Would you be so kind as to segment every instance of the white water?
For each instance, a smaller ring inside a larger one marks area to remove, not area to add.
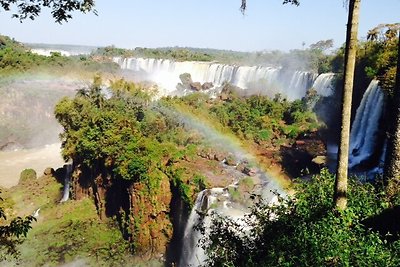
[[[183,246],[180,261],[178,266],[191,266],[195,267],[204,265],[207,258],[206,254],[199,241],[208,242],[208,236],[211,230],[213,216],[215,212],[220,216],[228,217],[246,229],[250,230],[250,226],[246,223],[245,215],[249,213],[248,207],[242,203],[237,202],[230,194],[228,188],[235,190],[238,186],[240,179],[247,176],[240,173],[236,178],[233,183],[225,188],[213,188],[204,190],[199,193],[194,206],[191,212],[186,225],[184,233]],[[285,195],[281,188],[276,184],[262,170],[258,169],[256,175],[252,178],[257,186],[253,188],[252,193],[262,196],[262,200],[272,204],[276,204],[277,198],[271,191],[279,191],[283,197]],[[234,167],[226,166],[226,171],[239,173]],[[204,234],[196,229],[200,224],[204,229]]]
[[[379,123],[382,114],[384,101],[384,94],[378,85],[378,81],[373,80],[368,87],[363,96],[361,103],[356,112],[355,119],[352,126],[350,140],[349,169],[368,159],[374,153],[376,146]]]
[[[202,225],[204,228],[204,235],[207,236],[210,232],[212,220],[212,212],[214,211],[221,215],[230,217],[238,222],[244,220],[245,210],[233,206],[227,188],[213,188],[201,191],[198,196],[187,223],[184,234],[184,240],[182,254],[180,261],[179,266],[203,266],[207,258],[204,249],[200,246],[199,241],[203,236],[199,231],[195,229],[195,225]]]
[[[324,74],[320,74],[315,80],[313,84],[312,88],[315,89],[318,95],[326,97],[332,95],[333,93],[332,81],[335,76],[335,74],[333,73],[322,73]]]
[[[69,199],[70,191],[70,180],[73,169],[73,165],[72,163],[70,164],[65,164],[64,166],[65,172],[64,181],[63,196],[61,200],[60,199],[60,203],[65,202]]]
[[[160,95],[170,95],[175,93],[177,84],[181,82],[178,76],[184,73],[190,73],[193,81],[202,83],[207,82],[212,82],[215,87],[221,86],[224,82],[228,82],[245,90],[255,93],[259,93],[273,97],[275,94],[280,93],[289,100],[300,99],[305,96],[306,92],[312,85],[316,78],[316,74],[302,71],[290,71],[279,68],[259,66],[245,66],[227,65],[210,62],[193,62],[189,61],[181,62],[177,62],[166,59],[134,58],[127,58],[115,57],[114,62],[118,63],[122,69],[125,69],[140,72],[145,78],[156,83],[161,87]]]

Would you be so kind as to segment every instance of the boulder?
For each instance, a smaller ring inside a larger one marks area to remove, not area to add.
[[[325,156],[318,156],[314,158],[313,157],[312,162],[318,165],[326,165],[327,161],[327,157]]]
[[[55,172],[53,168],[49,167],[44,170],[44,175],[53,175]]]
[[[200,82],[194,82],[190,83],[190,88],[191,90],[200,91],[202,90],[202,86]]]
[[[229,156],[225,158],[225,163],[230,166],[236,166],[238,163],[236,159],[233,155],[229,155]]]
[[[243,173],[244,173],[249,176],[253,176],[256,175],[257,171],[257,169],[253,167],[246,166],[243,171]]]
[[[204,82],[202,86],[201,86],[203,90],[208,90],[214,87],[213,83],[211,82],[205,82],[205,84]]]
[[[214,156],[214,160],[219,161],[221,161],[225,159],[226,157],[223,153],[217,152],[216,152]]]
[[[35,170],[31,169],[24,169],[20,174],[19,184],[20,184],[32,181],[37,179],[37,175]]]
[[[193,83],[191,76],[191,74],[189,73],[184,73],[179,76],[179,77],[181,81],[182,86],[186,89],[189,89],[190,88],[190,84]]]
[[[237,170],[241,172],[245,172],[244,171],[246,167],[246,164],[242,162],[243,163],[239,163],[236,167],[236,171]]]

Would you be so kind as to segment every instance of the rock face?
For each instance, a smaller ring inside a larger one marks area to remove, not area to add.
[[[184,73],[179,76],[181,83],[178,83],[176,87],[179,90],[186,90],[191,88],[191,84],[193,83],[190,73]]]
[[[138,182],[124,181],[113,179],[110,173],[102,169],[90,170],[78,164],[73,173],[72,178],[72,194],[74,199],[80,199],[92,196],[95,202],[100,219],[108,217],[116,217],[122,229],[122,233],[126,239],[130,240],[134,248],[135,254],[147,258],[153,258],[165,255],[170,238],[171,240],[173,227],[169,217],[170,211],[170,205],[172,196],[168,177],[160,173],[159,184],[151,187],[147,184],[143,182]]]
[[[325,166],[326,160],[325,162],[326,149],[325,145],[322,139],[316,132],[312,132],[306,136],[304,136],[295,141],[295,143],[291,146],[281,146],[282,164],[286,171],[293,177],[299,177],[309,173],[311,174],[318,173],[321,168]]]
[[[199,82],[195,82],[193,81],[190,73],[184,73],[179,76],[181,82],[177,84],[176,88],[179,90],[191,90],[195,91],[208,90],[214,87],[213,83],[211,82],[206,82],[202,84]]]

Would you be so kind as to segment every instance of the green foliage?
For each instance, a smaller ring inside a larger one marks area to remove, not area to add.
[[[8,259],[11,257],[17,258],[19,256],[19,252],[16,246],[23,242],[23,237],[26,237],[28,232],[32,228],[31,226],[32,222],[37,220],[32,216],[27,216],[23,218],[21,217],[17,217],[11,220],[7,220],[6,211],[0,205],[0,261]],[[4,200],[0,198],[0,202]],[[36,172],[35,177],[36,179]]]
[[[397,34],[388,38],[384,37],[379,39],[372,39],[369,41],[361,43],[358,54],[357,63],[360,67],[364,69],[366,76],[371,79],[373,78],[379,80],[382,87],[383,88],[389,91],[391,94],[395,84],[395,79],[398,45],[398,41]]]
[[[37,175],[35,170],[31,169],[25,169],[21,172],[20,176],[19,183],[20,184],[34,180],[38,179],[37,178]]]
[[[172,181],[172,185],[178,189],[179,195],[184,202],[187,206],[187,207],[192,208],[193,205],[192,194],[189,184],[184,182],[183,179],[183,171],[185,171],[181,168],[170,168],[172,167],[168,168],[168,175],[170,178],[171,183]]]
[[[363,225],[364,220],[382,212],[387,206],[383,191],[370,184],[363,184],[351,178],[349,188],[349,204],[347,210],[339,214],[334,208],[332,199],[335,177],[326,170],[322,170],[320,175],[316,175],[308,182],[300,181],[296,184],[294,197],[285,198],[279,197],[279,205],[269,205],[261,201],[252,208],[252,212],[245,219],[251,230],[231,219],[214,215],[210,237],[211,243],[205,243],[209,257],[206,266],[398,266],[400,262],[398,255],[400,247],[399,241],[389,242],[382,236]]]
[[[109,46],[102,48],[98,48],[92,55],[98,55],[111,57],[115,56],[126,57],[139,57],[161,59],[170,59],[176,61],[211,61],[215,58],[206,53],[197,52],[193,49],[179,48],[155,48],[157,49],[149,48],[144,48],[138,47],[133,50],[117,48],[113,46]]]
[[[206,177],[200,174],[195,174],[192,180],[192,181],[195,185],[198,192],[199,192],[207,188],[208,186],[206,181]]]
[[[285,136],[289,138],[295,138],[299,135],[318,126],[317,120],[315,116],[312,112],[307,111],[303,101],[297,100],[293,102],[289,102],[277,95],[273,100],[265,96],[252,96],[248,98],[235,98],[231,101],[216,103],[210,110],[212,115],[219,120],[222,125],[230,128],[233,132],[246,139],[251,139],[258,143],[272,140],[281,136]]]
[[[51,10],[51,14],[57,23],[67,22],[68,20],[72,18],[71,12],[75,11],[79,11],[85,13],[92,11],[96,14],[96,12],[94,9],[94,0],[55,0],[51,1],[31,0],[29,2],[18,0],[0,0],[0,8],[5,11],[13,11],[12,17],[18,19],[22,22],[24,20],[28,18],[32,20],[39,16],[43,8],[47,8]]]
[[[368,79],[378,79],[382,88],[388,90],[389,94],[393,90],[395,81],[395,74],[397,58],[398,34],[399,23],[395,24],[381,24],[368,32],[368,40],[359,42],[357,50],[356,69],[357,80]],[[344,45],[335,52],[335,54],[330,61],[332,71],[339,74],[343,73],[344,59]],[[338,84],[340,84],[343,79],[339,78]]]
[[[14,74],[37,72],[38,71],[49,72],[54,75],[54,74],[65,75],[67,72],[81,74],[81,72],[107,71],[112,72],[118,69],[117,64],[107,61],[100,62],[91,57],[83,60],[79,57],[66,57],[57,52],[53,52],[49,57],[44,56],[33,53],[26,47],[20,43],[6,36],[0,35],[0,74],[5,75],[3,76]]]

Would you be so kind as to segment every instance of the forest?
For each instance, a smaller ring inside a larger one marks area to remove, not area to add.
[[[47,56],[34,53],[32,47],[0,34],[0,113],[0,157],[6,160],[15,152],[37,149],[29,139],[35,135],[42,135],[49,139],[58,134],[64,166],[48,166],[43,170],[23,169],[15,185],[1,188],[0,217],[0,264],[31,266],[59,266],[65,264],[90,266],[400,266],[400,243],[399,130],[400,62],[399,23],[380,24],[368,31],[366,40],[354,40],[353,24],[348,23],[348,42],[333,50],[333,39],[324,40],[286,52],[276,51],[242,52],[203,48],[177,47],[125,49],[112,45],[98,48],[87,54],[65,56],[54,50]],[[77,10],[85,13],[92,10],[94,1],[85,1],[61,13],[52,15],[58,22],[70,20],[70,11]],[[32,12],[21,4],[19,19],[38,16],[41,9]],[[349,23],[353,12],[359,3],[349,0]],[[41,116],[37,123],[27,126],[34,111]],[[80,84],[69,85],[69,80],[81,80]],[[241,1],[243,13],[247,8],[247,1]],[[26,94],[18,84],[27,84]],[[349,51],[349,42],[354,42],[353,51]],[[299,1],[283,1],[297,6]],[[49,92],[35,89],[43,85]]]

